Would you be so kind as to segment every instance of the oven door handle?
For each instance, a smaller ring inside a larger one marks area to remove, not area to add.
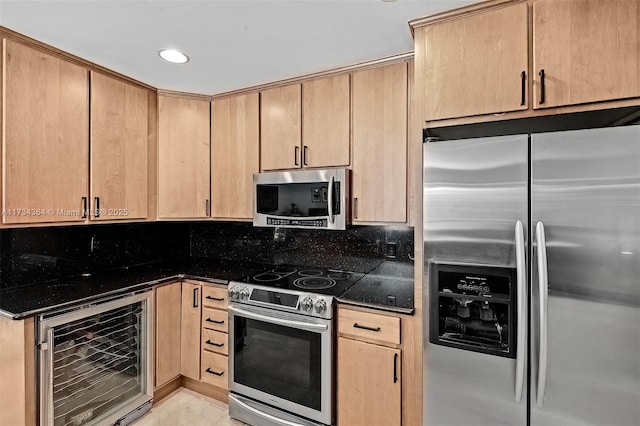
[[[273,317],[251,312],[229,305],[227,309],[237,315],[247,318],[261,321],[300,329],[313,332],[324,331],[328,330],[328,325],[324,324],[316,324],[290,320]]]
[[[268,420],[278,425],[289,426],[304,426],[303,424],[291,422],[287,420],[273,416],[267,413],[261,411],[241,401],[237,398],[234,398],[233,395],[229,395],[228,399],[232,399],[234,403],[238,404],[241,407],[255,414],[255,415]]]

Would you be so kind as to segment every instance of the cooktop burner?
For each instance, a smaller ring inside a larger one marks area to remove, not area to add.
[[[318,290],[327,289],[332,287],[336,285],[336,281],[327,277],[319,276],[314,276],[310,277],[304,277],[296,279],[293,283],[293,285],[299,288],[307,290]]]
[[[299,267],[288,265],[278,265],[253,275],[246,277],[238,281],[245,283],[263,286],[281,288],[293,290],[302,290],[324,295],[338,296],[357,281],[364,276],[364,274],[355,272],[319,268]]]

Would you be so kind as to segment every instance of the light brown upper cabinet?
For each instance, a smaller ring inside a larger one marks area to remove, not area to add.
[[[81,67],[10,40],[3,39],[4,86],[2,108],[4,115],[2,146],[3,152],[3,222],[8,224],[21,223],[83,221],[88,186],[89,126],[89,83],[87,70]]]
[[[212,100],[211,143],[211,182],[212,218],[229,218],[248,219],[252,217],[253,174],[259,172],[259,96],[257,92],[248,94]]]
[[[420,65],[422,82],[424,120],[428,121],[492,113],[498,113],[527,109],[528,30],[528,9],[526,3],[520,3],[421,27],[415,29],[416,47],[416,61],[423,61]]]
[[[353,165],[352,179],[353,197],[352,215],[354,223],[363,222],[406,222],[407,215],[407,62],[354,72],[352,76],[353,119],[352,123]]]
[[[635,97],[640,96],[640,2],[636,0],[536,0],[533,4],[533,70],[535,74],[534,108],[542,108]]]
[[[92,203],[91,220],[138,219],[146,218],[148,201],[147,196],[148,159],[148,90],[91,71],[91,197]]]
[[[301,84],[291,85],[273,88],[261,92],[261,116],[260,120],[261,138],[260,158],[262,171],[299,168],[301,164]]]
[[[159,111],[158,152],[158,218],[201,218],[209,216],[210,176],[210,105],[208,101],[159,95],[158,104]]]
[[[302,116],[302,166],[310,167],[346,166],[350,164],[350,74],[342,74],[334,76],[302,82],[302,99],[303,103]]]

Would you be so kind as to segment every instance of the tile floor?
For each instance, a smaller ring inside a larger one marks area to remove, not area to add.
[[[132,426],[237,426],[243,426],[244,424],[229,417],[227,404],[218,401],[184,388],[175,391],[158,403],[154,405],[148,413],[136,422]]]

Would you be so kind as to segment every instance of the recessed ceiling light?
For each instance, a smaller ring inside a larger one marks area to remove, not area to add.
[[[173,49],[163,49],[158,51],[159,56],[165,60],[172,63],[181,64],[187,63],[189,61],[189,57],[185,54],[177,50]]]

